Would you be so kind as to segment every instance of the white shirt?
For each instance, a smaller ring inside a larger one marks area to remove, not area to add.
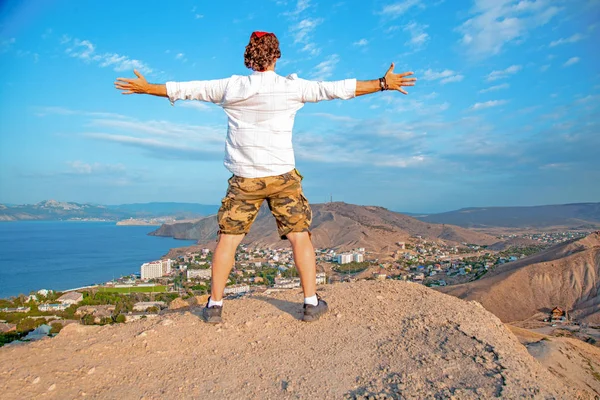
[[[299,79],[295,74],[285,77],[278,75],[273,71],[255,72],[248,76],[235,75],[230,78],[216,80],[166,83],[168,97],[172,105],[177,100],[197,100],[211,102],[221,106],[228,116],[228,128],[225,149],[224,166],[235,175],[250,178],[254,178],[279,175],[295,169],[295,160],[292,145],[292,130],[296,113],[305,103],[336,99],[349,99],[355,97],[356,79],[326,82]]]

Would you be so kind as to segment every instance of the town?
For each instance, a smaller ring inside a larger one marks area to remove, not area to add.
[[[144,263],[140,267],[140,271],[105,283],[62,292],[45,289],[8,299],[0,300],[0,345],[16,340],[28,341],[58,333],[66,324],[77,323],[90,325],[99,324],[123,323],[142,318],[153,318],[160,314],[202,305],[206,302],[210,291],[212,252],[206,248],[193,252],[188,252],[174,259],[162,259]],[[321,285],[365,279],[399,279],[432,287],[458,284],[478,279],[497,266],[524,258],[555,243],[586,235],[580,232],[563,232],[554,234],[533,234],[525,236],[539,244],[496,251],[475,244],[450,245],[441,240],[431,240],[415,235],[405,242],[397,242],[394,251],[381,255],[359,248],[341,252],[331,249],[317,249],[317,284]],[[242,245],[238,249],[225,291],[225,299],[234,299],[248,295],[300,288],[300,280],[294,265],[291,249],[274,249]]]

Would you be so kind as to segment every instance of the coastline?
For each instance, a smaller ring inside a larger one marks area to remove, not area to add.
[[[113,221],[64,221],[35,221],[39,223],[0,224],[0,242],[3,248],[0,260],[0,298],[9,298],[28,294],[44,288],[63,292],[104,283],[119,277],[139,272],[141,264],[163,258],[171,249],[197,243],[193,240],[186,242],[172,238],[151,236],[147,234],[153,229],[149,226],[132,226],[127,229],[117,227]]]

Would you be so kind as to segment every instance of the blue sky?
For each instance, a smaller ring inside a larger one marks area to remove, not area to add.
[[[294,141],[298,168],[305,177],[304,190],[311,203],[330,199],[412,212],[436,212],[472,206],[528,205],[600,201],[600,51],[600,1],[595,0],[349,1],[258,1],[98,2],[50,1],[4,1],[0,7],[0,86],[0,203],[34,203],[45,199],[110,204],[158,201],[173,201],[218,204],[225,193],[229,172],[222,166],[226,117],[215,104],[179,101],[173,108],[166,99],[138,95],[122,96],[112,85],[117,76],[133,77],[132,68],[138,68],[152,82],[212,79],[250,72],[243,66],[243,52],[252,30],[273,31],[281,41],[282,56],[276,68],[280,75],[295,73],[305,79],[375,79],[383,75],[393,60],[397,71],[413,70],[419,80],[406,96],[388,91],[350,100],[307,104],[296,118]]]

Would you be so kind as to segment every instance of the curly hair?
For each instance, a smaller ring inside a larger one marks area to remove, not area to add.
[[[246,67],[255,71],[265,71],[269,65],[273,63],[274,59],[277,59],[281,57],[281,53],[279,47],[279,42],[277,38],[274,34],[267,34],[259,38],[258,36],[252,35],[249,43],[246,47],[244,55],[244,62]]]

